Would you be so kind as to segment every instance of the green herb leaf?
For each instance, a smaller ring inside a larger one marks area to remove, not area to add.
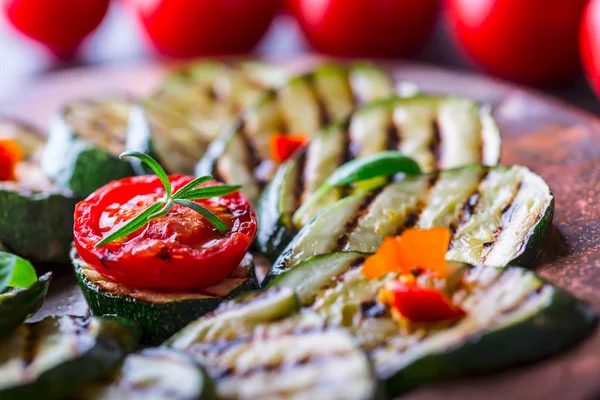
[[[213,180],[213,176],[203,176],[195,179],[190,182],[176,192],[173,196],[174,199],[179,198],[184,198],[185,195],[190,191],[196,188],[200,185],[209,181]]]
[[[152,214],[148,217],[148,221],[157,218],[167,215],[172,208],[174,204],[174,203],[173,199],[169,199],[162,209]]]
[[[166,191],[167,199],[171,198],[172,192],[172,187],[170,182],[168,176],[164,170],[153,158],[146,154],[139,152],[131,152],[125,152],[120,155],[119,158],[130,157],[134,157],[139,159],[148,165],[160,179]]]
[[[179,205],[184,206],[191,209],[195,211],[204,217],[216,228],[223,234],[227,232],[229,229],[222,220],[211,211],[207,208],[195,202],[185,199],[177,199],[173,201]]]
[[[37,275],[33,266],[29,261],[10,253],[4,252],[0,252],[0,293],[4,291],[8,287],[28,288],[38,280]]]
[[[208,198],[224,196],[235,192],[241,188],[241,185],[215,185],[192,190],[187,193],[179,198],[191,200],[206,199]]]
[[[114,232],[108,235],[95,245],[96,249],[109,243],[126,236],[136,231],[148,223],[150,219],[150,216],[157,212],[164,206],[164,202],[157,202],[146,209],[134,218],[125,224],[120,228]]]
[[[300,226],[305,213],[316,203],[326,195],[328,191],[335,187],[346,186],[359,182],[379,177],[391,176],[401,172],[411,175],[416,175],[421,173],[419,165],[412,159],[403,155],[399,152],[393,151],[385,151],[374,155],[349,161],[337,169],[301,206],[295,213],[293,217],[293,222],[296,226]]]

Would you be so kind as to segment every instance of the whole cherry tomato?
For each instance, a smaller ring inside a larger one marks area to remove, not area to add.
[[[541,85],[564,84],[573,79],[580,72],[580,61],[578,51],[578,35],[581,16],[587,0],[448,0],[448,12],[449,24],[460,44],[472,59],[485,70],[498,76],[526,84]]]
[[[224,279],[237,267],[250,247],[256,234],[257,222],[255,214],[245,197],[238,192],[225,196],[194,201],[213,211],[230,229],[224,235],[198,213],[186,207],[175,205],[167,215],[153,219],[145,226],[123,238],[98,248],[97,244],[112,231],[135,217],[148,207],[165,196],[164,187],[157,176],[138,176],[115,181],[101,188],[77,205],[75,212],[74,239],[77,250],[82,259],[107,278],[129,286],[177,290],[190,290],[212,285]],[[193,177],[174,175],[169,178],[174,192],[192,181]]]
[[[319,51],[333,55],[346,56],[403,57],[417,52],[427,38],[435,21],[439,0],[291,0],[289,7],[296,16],[302,29],[310,43]]]
[[[256,45],[266,32],[275,14],[281,7],[281,0],[157,0],[150,1],[141,0],[132,0],[143,25],[150,39],[161,53],[168,56],[184,58],[205,55],[230,54],[248,52]]]
[[[67,60],[73,57],[84,38],[96,29],[106,14],[109,4],[109,0],[4,0],[3,6],[8,20],[22,33],[32,39],[44,45],[58,58],[62,60]]]
[[[600,97],[600,0],[591,0],[585,11],[581,26],[580,49],[584,67],[588,80],[594,89],[598,97]]]

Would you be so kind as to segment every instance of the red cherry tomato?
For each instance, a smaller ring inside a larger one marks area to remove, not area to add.
[[[346,56],[401,57],[410,55],[418,51],[427,38],[435,21],[438,7],[438,0],[313,0],[291,0],[289,7],[296,15],[301,27],[310,43],[319,51],[333,55]]]
[[[580,49],[584,67],[587,77],[595,92],[600,98],[600,0],[591,0],[585,11],[581,26]]]
[[[281,0],[154,0],[135,0],[137,13],[151,40],[159,51],[165,55],[173,57],[191,57],[205,55],[230,54],[248,52],[256,45],[266,32],[275,14],[281,8]]]
[[[73,57],[84,38],[98,27],[108,10],[109,0],[5,0],[3,4],[4,10],[8,19],[20,32],[34,40],[43,44],[59,59],[67,60]]]
[[[231,228],[226,234],[221,234],[205,219],[191,209],[175,205],[166,216],[153,219],[146,226],[126,237],[98,248],[96,244],[110,232],[135,216],[165,195],[163,186],[157,176],[138,176],[113,182],[98,190],[77,205],[75,212],[74,239],[77,250],[82,259],[107,278],[130,286],[177,290],[197,289],[220,282],[237,267],[250,247],[256,234],[257,222],[254,212],[245,197],[237,192],[226,196],[195,201],[211,210]],[[174,175],[170,180],[175,191],[191,181],[193,177]]]
[[[578,35],[581,16],[587,0],[477,0],[448,0],[448,12],[449,24],[460,44],[472,58],[476,62],[484,69],[500,77],[527,84],[540,85],[560,84],[567,83],[575,77],[580,70],[580,62],[578,52]]]

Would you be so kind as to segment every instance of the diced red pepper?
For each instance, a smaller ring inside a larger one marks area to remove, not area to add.
[[[270,139],[270,145],[271,155],[274,160],[278,162],[283,162],[292,156],[299,149],[307,143],[309,139],[307,135],[301,134],[288,134],[274,133]]]
[[[419,287],[416,283],[412,282],[404,283],[398,280],[393,280],[386,283],[385,287],[380,291],[379,298],[380,301],[390,306],[395,310],[403,317],[413,322],[432,322],[458,319],[463,317],[467,314],[459,307],[454,306],[442,293],[434,289]]]
[[[449,228],[431,228],[429,229],[408,229],[401,235],[393,238],[389,237],[385,238],[382,244],[375,254],[366,259],[362,271],[368,279],[373,279],[391,272],[409,273],[418,268],[433,276],[442,277],[446,275],[446,262],[445,257],[450,239]]]
[[[23,160],[24,156],[23,151],[18,143],[12,139],[0,139],[0,181],[11,181],[16,180],[15,171],[16,165]]]

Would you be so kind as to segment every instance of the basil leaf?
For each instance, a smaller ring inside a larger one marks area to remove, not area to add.
[[[17,287],[26,289],[38,280],[37,275],[33,266],[29,261],[10,253],[4,252],[0,252],[0,293],[6,289],[6,287]]]
[[[412,159],[396,151],[385,151],[374,155],[349,161],[337,169],[301,206],[295,213],[293,217],[293,222],[296,226],[300,225],[303,218],[303,214],[324,196],[331,189],[337,186],[347,186],[358,182],[380,177],[390,176],[401,172],[411,175],[416,175],[421,173],[419,165]]]
[[[139,159],[148,165],[160,179],[166,191],[167,199],[171,197],[172,191],[172,187],[170,182],[168,176],[162,167],[153,158],[146,154],[140,152],[136,152],[128,151],[130,152],[125,152],[120,155],[119,158],[130,157],[134,157]]]
[[[242,185],[217,185],[215,186],[210,186],[192,190],[180,197],[173,197],[175,198],[179,198],[191,200],[204,199],[223,196],[233,193],[240,189]]]
[[[157,202],[146,209],[134,218],[117,230],[107,236],[95,245],[96,249],[116,240],[126,236],[136,231],[142,227],[149,222],[149,217],[153,214],[158,211],[163,207],[164,203],[162,202]]]
[[[190,182],[176,192],[173,196],[173,198],[184,198],[185,195],[190,191],[196,188],[200,185],[209,181],[213,180],[213,176],[203,176],[195,179]]]
[[[195,211],[204,217],[216,228],[222,233],[226,233],[229,229],[222,220],[211,211],[207,208],[195,202],[189,200],[183,199],[177,199],[173,201],[179,205],[184,206],[191,209]]]

